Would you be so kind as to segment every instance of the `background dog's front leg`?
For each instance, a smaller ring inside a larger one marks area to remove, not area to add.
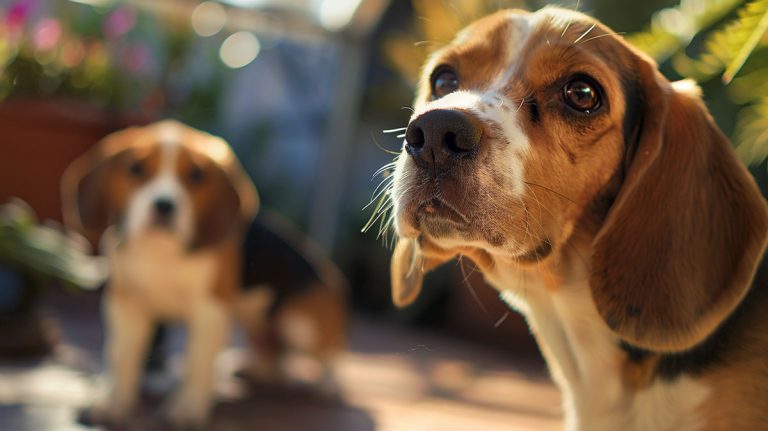
[[[175,425],[181,427],[201,427],[208,418],[213,401],[214,367],[215,359],[227,344],[229,338],[230,318],[225,306],[214,300],[210,300],[195,307],[191,314],[189,324],[189,337],[186,354],[182,387],[170,406],[168,413],[169,420]]]
[[[104,308],[107,330],[105,351],[107,394],[90,412],[91,421],[115,424],[124,423],[135,406],[137,400],[147,348],[154,324],[146,309],[122,292],[115,292],[108,290],[105,299]]]

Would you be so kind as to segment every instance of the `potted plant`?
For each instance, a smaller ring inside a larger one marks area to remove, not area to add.
[[[46,354],[50,352],[55,344],[55,325],[49,320],[42,318],[37,306],[39,297],[46,287],[56,285],[77,289],[93,289],[101,285],[107,277],[108,267],[106,259],[89,255],[89,246],[84,238],[64,231],[55,226],[41,225],[30,207],[20,200],[13,200],[0,206],[0,334],[0,357],[15,357]]]

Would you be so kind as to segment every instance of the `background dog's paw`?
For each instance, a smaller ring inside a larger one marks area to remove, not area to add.
[[[116,412],[111,411],[104,406],[95,406],[82,409],[78,412],[77,422],[82,425],[89,427],[104,427],[110,430],[121,430],[126,429],[127,425],[126,415],[121,415]]]
[[[329,373],[321,378],[314,386],[314,391],[318,397],[329,403],[336,404],[343,403],[342,391],[337,380],[333,374]]]
[[[180,394],[172,399],[163,410],[163,419],[176,430],[202,430],[207,422],[210,408],[209,403],[202,397],[191,395]]]
[[[235,372],[236,377],[244,380],[250,384],[285,384],[287,378],[282,370],[278,361],[262,360],[255,360]]]

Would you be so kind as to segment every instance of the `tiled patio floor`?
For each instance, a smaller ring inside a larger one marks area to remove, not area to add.
[[[219,400],[209,431],[255,430],[260,431],[504,431],[527,430],[543,431],[560,429],[559,397],[538,361],[518,357],[485,346],[424,330],[417,330],[357,316],[352,321],[350,350],[341,360],[339,374],[343,402],[333,402],[319,399],[298,388],[248,386],[232,376],[232,370],[242,361],[243,349],[233,346],[221,359],[217,391]],[[59,318],[65,342],[55,358],[35,363],[0,363],[0,431],[69,431],[90,429],[78,425],[75,420],[78,409],[89,404],[94,395],[100,363],[98,354],[101,337],[97,301],[91,296],[59,295],[48,304],[53,314]],[[147,395],[144,411],[139,417],[137,430],[162,430],[150,414],[162,402],[158,395]],[[176,335],[170,344],[176,352],[182,341]],[[178,369],[178,355],[173,355],[171,370]]]

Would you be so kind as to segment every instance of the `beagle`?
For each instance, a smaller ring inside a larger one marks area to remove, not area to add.
[[[227,344],[232,320],[241,323],[257,351],[257,358],[272,358],[272,350],[263,350],[263,343],[256,343],[267,328],[274,328],[276,344],[314,355],[326,362],[343,348],[343,307],[339,296],[328,286],[341,283],[341,276],[321,278],[319,269],[333,266],[318,259],[307,265],[300,250],[254,220],[259,204],[257,192],[226,141],[173,121],[164,121],[146,126],[130,128],[108,136],[94,148],[72,163],[62,178],[64,224],[100,241],[99,250],[108,257],[112,271],[102,300],[107,333],[105,350],[107,396],[84,416],[86,421],[116,425],[127,423],[136,405],[145,357],[156,325],[165,322],[181,322],[189,329],[182,385],[165,412],[168,420],[177,427],[200,427],[206,422],[213,404],[214,360]],[[302,279],[281,279],[273,274],[277,265],[299,266]]]
[[[581,13],[549,7],[533,13],[516,10],[500,11],[472,24],[427,61],[389,191],[397,240],[391,263],[393,301],[402,307],[417,298],[426,272],[457,256],[468,256],[505,301],[525,316],[562,394],[567,431],[670,431],[768,429],[768,269],[758,270],[768,239],[768,206],[758,187],[708,113],[696,85],[689,81],[669,83],[657,70],[656,64],[604,25]]]

